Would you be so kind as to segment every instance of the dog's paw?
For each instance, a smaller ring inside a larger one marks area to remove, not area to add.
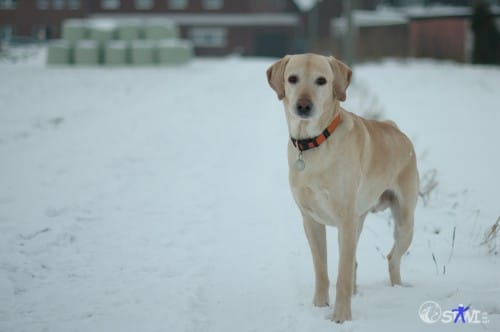
[[[342,323],[345,321],[353,320],[352,319],[351,311],[350,307],[346,306],[342,306],[336,305],[333,314],[331,318],[334,322],[338,323]]]
[[[313,299],[313,305],[317,307],[324,307],[329,306],[329,295],[327,294],[315,294],[314,298]]]
[[[399,288],[408,288],[413,287],[413,285],[408,283],[402,282],[401,284],[397,284],[393,285],[391,284],[392,287]]]

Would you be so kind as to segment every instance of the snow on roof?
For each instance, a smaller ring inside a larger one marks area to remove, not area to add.
[[[423,19],[427,18],[450,17],[467,17],[473,14],[473,10],[471,7],[461,6],[455,6],[443,5],[435,4],[437,5],[425,6],[411,6],[398,8],[381,6],[377,7],[377,11],[383,11],[381,12],[389,11],[402,14],[411,19]],[[500,15],[500,6],[490,6],[490,11],[495,15]]]
[[[396,25],[406,24],[410,19],[420,19],[444,17],[466,17],[472,14],[471,8],[467,7],[446,6],[440,5],[436,5],[432,6],[416,6],[397,8],[391,7],[379,6],[376,11],[358,10],[353,10],[353,20],[355,26],[362,27]],[[344,29],[347,25],[345,17],[331,19],[331,25],[335,30]],[[500,14],[500,7],[491,7],[493,14]]]
[[[357,24],[362,26],[390,25],[394,25],[405,24],[408,22],[408,18],[406,16],[396,12],[390,11],[374,11],[358,10],[354,12],[354,19]]]
[[[295,3],[300,10],[304,12],[311,10],[318,1],[318,0],[294,0]],[[319,0],[320,1],[322,0]]]
[[[201,14],[187,14],[145,15],[137,15],[117,14],[113,15],[107,14],[97,14],[92,17],[99,18],[109,18],[117,20],[125,19],[124,20],[133,18],[148,19],[165,18],[173,21],[180,25],[193,25],[216,26],[296,26],[299,22],[299,16],[296,14],[208,14],[205,13]]]
[[[112,20],[108,19],[101,18],[99,19],[93,19],[88,21],[90,27],[95,29],[102,30],[108,30],[110,31],[116,28],[116,22]]]
[[[432,6],[411,6],[403,8],[402,11],[407,15],[412,18],[421,18],[444,17],[451,17],[455,16],[459,17],[463,16],[467,16],[471,14],[471,7],[444,6],[446,5],[434,5]]]
[[[294,14],[211,14],[191,15],[188,14],[184,15],[171,15],[170,18],[181,24],[191,24],[220,25],[243,26],[264,25],[269,26],[294,25],[298,24],[299,20],[298,16]]]
[[[354,25],[359,26],[357,27],[375,26],[400,25],[405,24],[409,21],[405,14],[390,10],[379,10],[375,11],[359,10],[353,10],[353,17]],[[339,28],[345,27],[347,23],[345,17],[341,17],[332,20],[332,26]]]

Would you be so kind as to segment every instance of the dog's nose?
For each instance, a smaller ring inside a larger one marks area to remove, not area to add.
[[[302,117],[308,117],[311,113],[313,107],[313,103],[307,98],[301,98],[297,101],[296,106],[296,110],[298,115]]]

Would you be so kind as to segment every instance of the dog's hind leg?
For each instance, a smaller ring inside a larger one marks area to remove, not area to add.
[[[326,230],[325,225],[316,222],[309,216],[303,213],[303,222],[306,235],[308,240],[312,255],[315,274],[315,294],[313,300],[313,304],[318,307],[329,306],[329,281],[327,267],[327,257],[326,234]]]
[[[401,196],[395,195],[391,202],[391,209],[394,220],[394,245],[387,257],[388,261],[390,278],[392,285],[400,285],[401,283],[400,266],[401,258],[408,249],[411,243],[413,237],[414,217],[414,212],[416,205],[417,193],[411,185],[406,191],[403,191]]]

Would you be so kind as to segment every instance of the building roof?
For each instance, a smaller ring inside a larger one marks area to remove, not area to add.
[[[469,7],[463,7],[435,5],[431,6],[416,6],[396,8],[392,7],[379,7],[376,11],[358,10],[353,10],[353,24],[358,27],[384,26],[393,25],[402,25],[407,23],[411,20],[416,20],[440,18],[456,18],[471,17],[473,10]],[[334,31],[345,31],[347,24],[345,17],[331,19],[331,25]],[[494,5],[491,9],[493,15],[500,15],[500,7]]]
[[[137,15],[131,14],[95,14],[91,18],[107,19],[105,18],[122,19],[165,18],[175,21],[178,25],[192,25],[215,26],[295,26],[299,24],[300,20],[298,14],[270,14],[264,13],[260,14],[230,14],[226,13],[222,14],[213,14],[202,13],[198,14],[164,14],[160,15],[156,14],[141,14]]]
[[[386,10],[369,11],[363,10],[353,10],[353,25],[360,27],[379,26],[398,25],[402,25],[407,24],[409,20],[407,16],[399,12]],[[331,19],[331,23],[334,31],[343,31],[347,26],[347,21],[345,17]]]

